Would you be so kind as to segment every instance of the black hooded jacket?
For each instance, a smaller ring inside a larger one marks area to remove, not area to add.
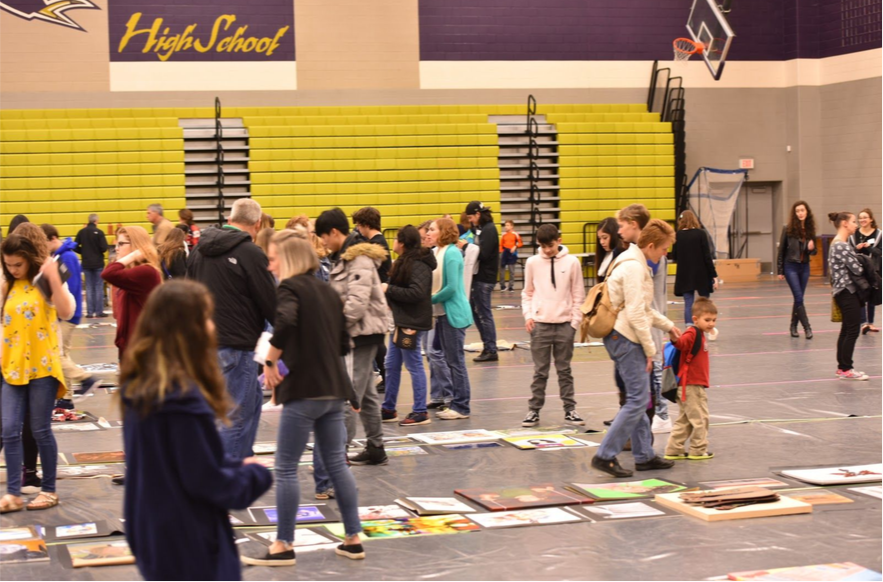
[[[398,285],[390,282],[386,292],[387,301],[392,311],[395,324],[401,327],[423,331],[432,329],[432,281],[433,271],[437,266],[436,258],[431,252],[427,252],[412,263],[410,281]]]
[[[189,257],[187,268],[187,276],[206,285],[214,297],[214,318],[219,346],[246,351],[252,351],[265,327],[265,321],[273,323],[276,306],[276,292],[274,278],[268,270],[268,259],[247,233],[233,227],[226,226],[222,228],[208,228],[203,230],[199,243]]]

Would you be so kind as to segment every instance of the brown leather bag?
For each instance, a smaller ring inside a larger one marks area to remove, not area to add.
[[[590,290],[581,308],[584,316],[580,325],[581,342],[586,342],[587,337],[604,338],[613,331],[618,314],[624,306],[614,307],[610,300],[607,283],[616,267],[625,262],[636,259],[625,259],[611,265],[604,281],[593,286]]]

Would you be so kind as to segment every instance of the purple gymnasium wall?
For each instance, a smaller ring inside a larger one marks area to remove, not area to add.
[[[686,35],[685,24],[691,4],[689,0],[420,0],[420,57],[422,61],[615,60],[671,60],[671,40]],[[729,54],[731,60],[787,60],[795,58],[821,58],[881,47],[881,0],[735,0],[729,21],[737,36]]]

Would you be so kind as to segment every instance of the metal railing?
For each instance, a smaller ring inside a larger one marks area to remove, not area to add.
[[[536,100],[533,95],[529,95],[527,101],[526,134],[529,138],[528,149],[528,160],[529,164],[528,179],[530,186],[529,202],[530,208],[529,224],[531,229],[534,249],[538,248],[538,244],[536,237],[536,231],[542,223],[541,198],[541,191],[538,186],[540,174],[537,162],[539,155],[539,146],[537,140],[539,133],[539,128],[535,117],[537,108]]]
[[[226,221],[224,214],[225,208],[224,187],[225,183],[224,168],[224,149],[222,144],[223,140],[223,125],[221,120],[222,110],[220,99],[216,96],[215,101],[215,129],[216,151],[217,181],[217,206],[219,226],[222,226]]]
[[[665,87],[662,91],[662,102],[659,109],[661,121],[671,123],[674,143],[675,163],[675,199],[676,213],[680,214],[686,207],[688,198],[686,186],[688,181],[686,163],[685,99],[685,90],[683,86],[683,78],[678,76],[672,78],[670,68],[658,68],[658,61],[654,61],[652,69],[647,101],[648,111],[652,112],[656,105],[660,81],[665,74]]]

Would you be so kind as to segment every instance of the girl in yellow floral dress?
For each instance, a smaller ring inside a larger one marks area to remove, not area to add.
[[[27,506],[28,510],[45,509],[59,504],[55,491],[57,456],[57,446],[51,427],[51,416],[55,401],[65,390],[60,360],[58,318],[69,319],[74,311],[74,299],[62,282],[55,262],[47,259],[27,237],[12,233],[0,246],[4,279],[2,287],[2,393],[2,433],[7,469],[7,494],[0,498],[0,514],[25,508],[21,493],[22,441],[21,436],[25,413],[29,414],[33,434],[37,442],[43,469],[42,490]],[[49,284],[51,300],[47,301],[33,281],[39,272]]]

